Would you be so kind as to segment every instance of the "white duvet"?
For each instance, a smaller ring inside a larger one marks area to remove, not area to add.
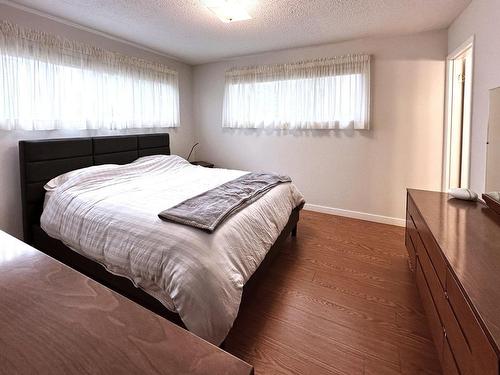
[[[255,271],[286,224],[293,209],[303,202],[303,197],[292,183],[278,185],[248,207],[231,217],[211,234],[190,227],[163,221],[158,217],[158,213],[179,203],[247,173],[242,171],[204,168],[192,165],[180,157],[158,155],[144,158],[123,166],[111,165],[96,166],[75,172],[58,181],[59,185],[52,188],[41,218],[41,226],[49,235],[62,241],[73,250],[104,265],[110,272],[130,278],[135,284],[163,303],[167,308],[178,313],[188,329],[199,336],[217,345],[223,341],[233,324],[238,312],[244,284]]]

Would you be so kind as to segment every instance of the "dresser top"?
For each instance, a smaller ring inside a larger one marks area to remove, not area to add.
[[[457,278],[477,313],[482,318],[482,323],[496,345],[497,351],[500,346],[500,216],[479,202],[473,202],[454,199],[445,193],[416,190],[408,190],[409,193],[437,243],[444,254],[447,262]]]
[[[22,242],[0,231],[0,353],[1,373],[32,373],[69,374],[93,373],[204,374],[252,374],[253,370],[251,366],[138,305]]]

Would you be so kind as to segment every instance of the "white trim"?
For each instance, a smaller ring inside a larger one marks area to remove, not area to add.
[[[475,39],[475,35],[472,35],[459,46],[451,53],[447,56],[447,59],[450,60],[455,59],[465,52],[468,48],[473,47]]]
[[[56,16],[13,2],[10,0],[0,0],[0,4],[8,6],[39,16],[43,17],[62,24],[106,38],[115,41],[128,45],[159,56],[167,58],[171,60],[189,65],[189,64],[178,58],[164,53],[158,50],[151,48],[145,46],[98,30],[90,27],[84,26],[61,17]]]
[[[352,218],[374,222],[393,225],[405,227],[406,223],[404,219],[385,216],[367,213],[336,208],[312,204],[305,204],[304,209],[306,210],[328,214]]]

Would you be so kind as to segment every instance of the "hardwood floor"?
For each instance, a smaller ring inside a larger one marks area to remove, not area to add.
[[[290,238],[273,264],[272,269],[261,281],[244,303],[234,327],[225,343],[224,349],[255,366],[256,374],[364,374],[368,375],[399,374],[441,374],[440,367],[412,274],[408,269],[403,228],[311,212],[303,210],[297,238]]]

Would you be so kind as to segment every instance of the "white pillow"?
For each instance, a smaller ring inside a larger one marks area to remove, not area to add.
[[[107,164],[105,165],[92,166],[74,170],[63,174],[56,177],[52,179],[44,185],[44,189],[48,192],[54,191],[55,190],[73,177],[79,174],[95,169],[100,169],[104,167],[108,167],[114,164]]]
[[[48,192],[54,191],[55,190],[75,176],[96,169],[106,169],[111,168],[118,167],[121,165],[115,164],[105,164],[103,165],[92,166],[74,170],[60,175],[52,179],[44,185],[44,189]],[[178,156],[172,155],[152,155],[138,158],[133,163],[152,161],[173,160],[179,160],[188,164],[190,163]]]

